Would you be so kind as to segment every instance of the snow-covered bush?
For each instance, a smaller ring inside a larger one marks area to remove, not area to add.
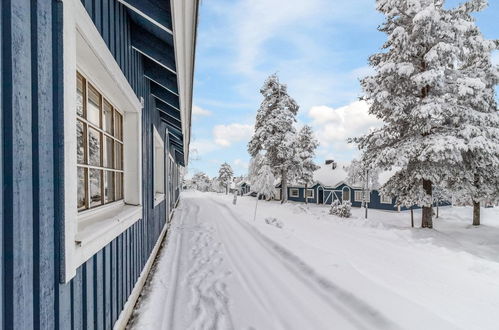
[[[272,217],[267,217],[266,219],[265,217],[265,222],[270,225],[272,225],[278,228],[283,228],[283,223],[277,219]]]
[[[341,205],[337,199],[336,201],[332,203],[331,207],[330,212],[331,215],[335,215],[339,217],[346,218],[350,218],[351,214],[351,203],[349,202],[343,202]]]

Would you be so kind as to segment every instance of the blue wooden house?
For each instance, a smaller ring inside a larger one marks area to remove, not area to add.
[[[363,192],[361,187],[351,186],[346,183],[347,174],[342,165],[332,161],[328,161],[317,170],[314,174],[314,183],[305,189],[303,185],[292,184],[288,186],[288,201],[305,202],[317,204],[325,204],[329,205],[336,201],[342,202],[347,201],[351,202],[353,207],[361,207],[363,199]],[[368,208],[395,211],[400,210],[396,203],[395,198],[382,196],[377,190],[372,190],[368,197]],[[390,175],[388,172],[380,178],[380,181],[386,181]],[[280,199],[281,184],[277,185],[278,193],[278,198]]]
[[[192,91],[198,4],[198,0],[2,0],[0,22],[1,135],[0,194],[0,329],[124,329],[168,226],[169,219],[179,198],[180,174],[188,160],[191,121]]]

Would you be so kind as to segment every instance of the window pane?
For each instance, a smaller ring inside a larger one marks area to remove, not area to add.
[[[105,203],[107,203],[111,202],[115,200],[114,192],[115,188],[114,183],[114,172],[110,171],[105,171],[104,173],[105,177],[104,182],[104,195]]]
[[[115,173],[116,181],[116,200],[120,200],[123,199],[123,174],[118,172]]]
[[[107,133],[112,134],[113,134],[113,109],[111,105],[105,100],[104,99],[103,116],[103,128]]]
[[[82,76],[78,75],[77,76],[77,90],[76,107],[76,111],[78,116],[84,117],[84,109],[85,89],[85,81]]]
[[[102,205],[102,201],[101,184],[102,180],[101,179],[101,170],[94,169],[90,169],[89,171],[90,175],[90,207],[94,207],[97,206]]]
[[[77,160],[78,164],[84,164],[86,163],[85,158],[85,154],[86,154],[85,150],[86,146],[85,147],[86,135],[86,124],[78,120],[77,121]]]
[[[119,112],[115,111],[115,130],[114,135],[117,139],[122,140],[123,140],[123,118],[121,114]]]
[[[101,166],[101,133],[100,133],[96,130],[90,127],[89,128],[89,164],[95,166]]]
[[[123,146],[121,143],[117,142],[115,142],[115,159],[116,167],[114,168],[121,170],[123,169]]]
[[[77,169],[78,174],[77,193],[77,203],[78,209],[79,211],[85,209],[86,209],[86,190],[87,174],[87,170],[84,168],[78,167],[78,171]]]
[[[105,139],[103,147],[104,147],[103,154],[103,166],[109,168],[114,168],[113,157],[113,147],[114,141],[113,139],[106,136],[103,138]]]
[[[89,121],[99,127],[101,127],[100,122],[101,97],[99,93],[90,85],[89,84],[88,93],[87,116],[88,121]]]

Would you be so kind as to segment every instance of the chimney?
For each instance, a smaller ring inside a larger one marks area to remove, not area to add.
[[[337,164],[334,160],[328,159],[330,160],[326,160],[325,163],[327,165],[331,165],[331,167],[333,170],[337,168]]]

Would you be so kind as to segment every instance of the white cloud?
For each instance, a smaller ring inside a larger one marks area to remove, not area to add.
[[[216,144],[223,147],[229,147],[232,143],[237,142],[244,140],[249,140],[249,139],[253,133],[253,127],[250,125],[235,123],[227,125],[218,125],[214,127],[213,132],[214,139]]]
[[[192,114],[194,117],[203,116],[209,116],[213,113],[211,111],[207,110],[196,105],[193,105],[192,110]]]
[[[206,139],[198,139],[200,140],[195,140],[190,143],[190,158],[194,158],[195,159],[199,156],[211,153],[211,152],[215,151],[220,148],[218,145],[214,144],[212,140]]]
[[[349,138],[359,136],[381,125],[381,121],[368,113],[369,105],[364,101],[356,101],[346,106],[334,109],[326,106],[317,106],[313,107],[309,110],[308,115],[312,120],[312,124],[321,143],[321,147],[329,150],[323,152],[333,152],[342,151],[355,148],[355,146],[348,144],[346,140]]]
[[[249,166],[249,163],[239,158],[233,161],[234,167],[244,170],[247,170]]]

